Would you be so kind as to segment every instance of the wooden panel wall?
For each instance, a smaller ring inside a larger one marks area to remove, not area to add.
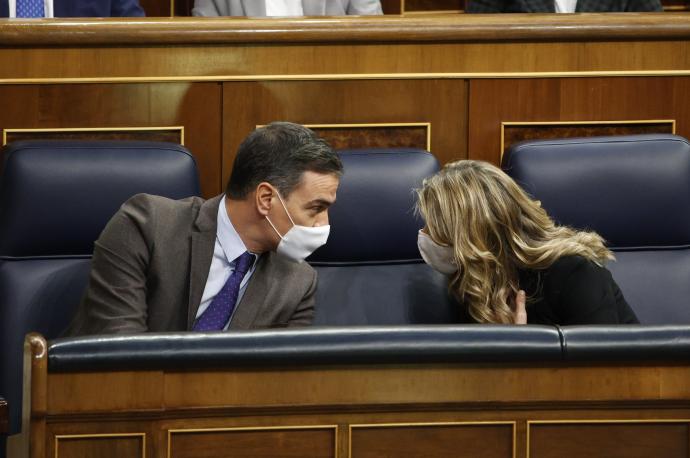
[[[151,83],[105,84],[80,84],[0,85],[0,98],[3,108],[0,112],[0,131],[4,131],[8,140],[36,138],[80,139],[89,140],[95,139],[178,140],[180,131],[169,127],[183,127],[185,146],[195,155],[200,172],[202,191],[207,196],[218,194],[220,188],[221,126],[221,85],[216,83]],[[24,132],[11,132],[18,129]]]
[[[469,157],[499,163],[502,152],[503,123],[524,124],[536,123],[530,129],[520,133],[510,132],[503,138],[506,148],[512,141],[530,138],[553,138],[561,135],[567,137],[614,133],[668,133],[675,129],[675,133],[688,137],[690,133],[690,77],[646,77],[600,78],[585,78],[484,79],[470,81],[469,128]],[[586,124],[591,120],[598,124]]]
[[[431,150],[443,161],[466,157],[465,141],[467,128],[466,110],[462,107],[467,106],[467,82],[463,80],[404,80],[307,81],[235,82],[225,83],[223,87],[223,179],[228,179],[236,151],[243,138],[257,126],[278,120],[285,120],[310,125],[328,125],[335,127],[356,124],[360,126],[340,131],[341,137],[338,146],[419,146],[419,133],[403,125],[411,124],[429,124]],[[403,139],[389,136],[384,129],[374,129],[375,126],[397,126],[404,135]],[[344,136],[360,137],[360,144],[344,142]]]
[[[661,15],[540,15],[461,15],[437,17],[300,20],[235,20],[231,19],[119,21],[21,22],[0,20],[0,102],[0,127],[9,141],[24,138],[130,138],[183,141],[198,160],[204,197],[222,192],[240,142],[254,127],[283,119],[312,126],[339,147],[429,146],[442,163],[467,157],[499,163],[503,147],[523,139],[610,133],[673,132],[690,137],[690,25],[684,13]],[[88,35],[90,47],[79,46]]]

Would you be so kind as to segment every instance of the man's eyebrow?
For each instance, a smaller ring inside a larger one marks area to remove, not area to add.
[[[311,206],[316,204],[324,206],[328,206],[332,205],[335,201],[336,200],[331,201],[324,199],[320,198],[307,202],[307,206]]]

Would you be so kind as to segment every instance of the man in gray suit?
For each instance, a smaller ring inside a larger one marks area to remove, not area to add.
[[[355,15],[381,15],[382,11],[380,0],[196,0],[191,13],[195,16],[249,16],[254,17],[277,16],[332,16]]]
[[[313,319],[316,273],[303,259],[326,241],[329,232],[328,208],[335,200],[343,165],[329,145],[306,127],[290,123],[273,123],[251,133],[240,146],[225,193],[206,201],[197,197],[177,201],[145,194],[136,195],[126,202],[110,221],[96,242],[89,285],[67,335],[158,331],[212,331],[309,325]]]
[[[471,13],[543,13],[566,12],[618,12],[651,11],[662,11],[660,0],[533,0],[466,0],[466,12]]]

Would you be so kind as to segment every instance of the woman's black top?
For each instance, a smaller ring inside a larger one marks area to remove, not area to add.
[[[595,324],[635,324],[640,322],[626,301],[620,289],[607,269],[581,256],[572,255],[562,257],[545,270],[532,270],[519,272],[520,287],[527,293],[527,318],[529,324],[566,325]]]

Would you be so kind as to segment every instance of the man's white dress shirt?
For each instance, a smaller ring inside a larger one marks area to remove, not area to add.
[[[574,13],[576,9],[577,0],[555,0],[555,13]]]
[[[303,16],[304,14],[301,0],[266,0],[266,15],[270,17],[271,16],[283,17],[290,16]]]
[[[195,319],[198,319],[209,306],[235,269],[234,260],[247,250],[239,235],[232,224],[225,205],[226,200],[224,196],[220,203],[217,218],[217,230],[213,256],[207,280],[199,307]],[[233,310],[233,315],[244,294],[248,283],[255,269],[258,256],[254,255],[255,259],[242,281],[235,306]],[[225,325],[224,330],[228,329],[232,316]]]

